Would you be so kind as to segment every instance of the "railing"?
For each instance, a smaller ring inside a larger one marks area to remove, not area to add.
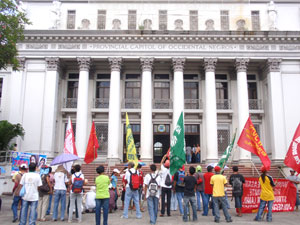
[[[5,162],[9,163],[11,162],[12,154],[14,151],[10,150],[4,151],[6,150],[2,150],[1,152],[0,150],[0,161],[1,163]]]
[[[229,99],[218,99],[216,100],[217,108],[217,109],[228,110],[226,109],[231,109],[231,100]]]
[[[64,108],[77,108],[77,98],[65,98],[64,101]]]
[[[123,99],[122,107],[128,109],[140,109],[141,107],[141,99]]]
[[[262,100],[258,99],[250,99],[248,100],[249,104],[249,109],[252,110],[259,110],[263,109]]]
[[[153,109],[171,109],[172,107],[172,100],[170,99],[153,99]]]
[[[97,98],[95,99],[94,100],[94,108],[109,108],[109,98]]]
[[[199,99],[184,99],[184,108],[187,109],[202,109],[202,101]]]

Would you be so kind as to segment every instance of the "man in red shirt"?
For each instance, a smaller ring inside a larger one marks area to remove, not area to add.
[[[204,200],[203,207],[204,207],[202,216],[208,216],[209,204],[209,200],[212,200],[212,194],[213,188],[211,184],[210,183],[211,177],[215,174],[211,172],[213,168],[212,166],[208,166],[207,169],[207,173],[204,174],[204,197],[203,202]],[[212,212],[214,216],[214,212],[213,201],[211,201],[212,203]]]

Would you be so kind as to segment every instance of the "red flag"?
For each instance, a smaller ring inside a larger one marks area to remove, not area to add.
[[[263,147],[258,135],[251,120],[249,115],[249,117],[246,123],[238,141],[237,145],[242,148],[246,150],[251,152],[259,157],[266,169],[269,170],[271,165],[271,162],[266,152]]]
[[[299,173],[300,173],[300,135],[300,122],[297,128],[292,141],[290,145],[284,161],[285,165],[293,169]]]
[[[93,121],[91,130],[87,147],[85,156],[84,161],[88,164],[94,161],[97,157],[97,150],[99,147],[98,141],[97,138],[95,129],[95,125]]]
[[[71,118],[69,117],[67,126],[66,131],[64,146],[64,153],[68,153],[73,154],[78,156],[75,144],[75,140]]]

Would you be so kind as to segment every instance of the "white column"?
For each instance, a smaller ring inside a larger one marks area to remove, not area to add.
[[[114,162],[120,162],[122,156],[119,155],[119,145],[121,138],[120,128],[121,126],[121,116],[120,107],[121,103],[120,94],[120,73],[122,61],[122,58],[107,58],[110,64],[111,70],[110,86],[109,109],[109,113],[108,136],[108,153],[107,157],[110,161],[110,163]]]
[[[237,73],[237,93],[238,103],[237,101],[238,107],[238,132],[237,136],[238,138],[242,131],[249,116],[249,105],[248,94],[247,73],[247,67],[249,62],[249,58],[237,58],[235,62],[235,65]],[[241,148],[239,148],[240,154],[240,161],[249,161],[251,158],[251,153]]]
[[[206,139],[206,162],[217,162],[218,158],[218,150],[217,127],[217,120],[216,99],[216,95],[215,74],[215,70],[217,59],[215,58],[204,58],[205,80],[205,103],[206,135],[205,133]]]
[[[59,58],[55,57],[45,58],[47,65],[47,70],[45,80],[44,100],[43,107],[42,133],[41,136],[42,140],[41,149],[44,153],[49,154],[53,154],[55,146],[56,123],[57,113],[57,105],[58,87],[59,71],[58,73],[59,63]]]
[[[268,93],[269,103],[268,107],[269,107],[270,132],[272,153],[272,160],[276,162],[276,161],[280,161],[284,160],[286,152],[286,137],[282,132],[286,130],[285,128],[284,105],[283,100],[282,77],[280,68],[281,64],[281,59],[275,58],[271,58],[267,60],[268,75],[267,80],[268,78]]]
[[[185,58],[172,58],[172,63],[174,72],[173,87],[173,129],[175,128],[179,118],[181,112],[184,112],[184,86],[183,73],[185,61],[186,61]]]
[[[79,66],[80,71],[79,76],[79,82],[78,93],[77,104],[76,127],[76,146],[78,155],[80,158],[84,158],[88,140],[88,123],[87,125],[88,119],[88,96],[89,82],[89,78],[90,58],[88,57],[84,58],[77,58],[77,59]]]
[[[141,106],[141,146],[140,150],[141,160],[149,162],[153,161],[153,136],[152,113],[152,68],[154,60],[154,58],[140,58],[142,73],[142,82],[141,99],[142,97]]]

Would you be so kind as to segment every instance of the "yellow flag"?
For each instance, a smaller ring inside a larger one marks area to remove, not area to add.
[[[133,162],[135,164],[135,168],[137,167],[138,163],[138,159],[136,154],[136,150],[133,137],[132,130],[129,121],[128,115],[126,112],[126,140],[127,158],[128,162]]]

